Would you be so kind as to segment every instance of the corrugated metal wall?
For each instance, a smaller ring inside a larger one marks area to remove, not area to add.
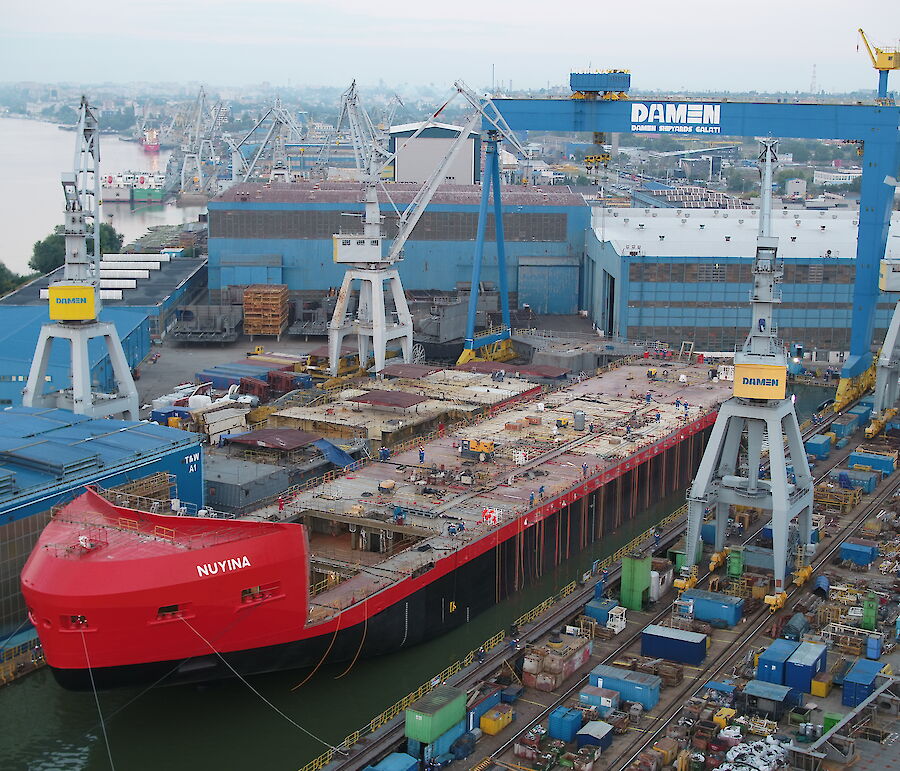
[[[551,259],[545,258],[539,259],[522,257],[519,261],[518,270],[518,296],[519,306],[529,305],[534,312],[541,314],[574,314],[578,309],[579,277],[579,265],[577,260],[567,258]]]

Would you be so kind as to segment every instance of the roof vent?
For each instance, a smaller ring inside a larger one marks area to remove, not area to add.
[[[684,218],[682,218],[681,221],[682,224],[685,224],[686,223],[686,219]]]
[[[796,242],[797,238],[796,236],[791,236],[790,238],[791,242]]]
[[[826,226],[825,225],[821,225],[820,227],[820,231],[824,231],[826,230]]]
[[[731,238],[730,234],[725,236],[725,241],[728,242],[730,242]]]
[[[644,211],[645,215],[650,213],[650,209],[645,209]]]
[[[651,217],[657,217],[657,213],[656,212],[652,212],[651,215]]]
[[[852,225],[857,226],[858,226],[858,220],[852,220]]]
[[[639,223],[638,226],[639,229],[643,229],[645,228],[645,224],[643,223]]]
[[[723,218],[728,218],[729,216],[729,214],[727,212],[723,214]]]
[[[701,230],[705,229],[705,225],[704,223],[700,223],[699,227]]]
[[[740,225],[744,224],[744,219],[739,219],[738,221]]]
[[[665,237],[665,235],[661,235],[663,234],[659,235],[659,239],[660,241],[664,241]]]
[[[623,221],[625,224],[629,223],[630,219],[628,218],[624,218]]]
[[[793,214],[795,220],[800,218],[800,215],[795,213],[794,216]]]

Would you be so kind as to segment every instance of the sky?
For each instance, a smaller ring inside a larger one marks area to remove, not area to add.
[[[566,84],[569,72],[613,68],[630,69],[633,88],[668,91],[809,91],[814,64],[819,88],[833,92],[875,87],[876,76],[856,34],[860,25],[878,44],[896,46],[900,37],[900,2],[896,0],[793,0],[737,2],[730,0],[641,0],[637,2],[498,0],[145,0],[94,0],[88,4],[59,0],[0,0],[0,80],[85,83],[141,81],[204,82],[215,86],[252,84],[341,86],[356,78],[365,83],[449,85],[459,77],[477,88],[499,82],[523,89]],[[893,74],[893,88],[900,91],[900,72]]]

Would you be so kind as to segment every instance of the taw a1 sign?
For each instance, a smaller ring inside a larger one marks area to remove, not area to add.
[[[631,106],[631,132],[638,132],[697,134],[721,134],[720,120],[721,105],[705,103],[679,103],[675,102],[653,103],[633,102]]]

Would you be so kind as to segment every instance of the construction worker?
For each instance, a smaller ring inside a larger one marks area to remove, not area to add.
[[[535,495],[533,491],[530,493],[529,500],[529,504],[532,508],[533,507],[535,503]]]
[[[277,500],[279,513],[283,513],[285,506],[285,502],[283,496],[279,496]]]
[[[540,499],[543,500],[544,498],[545,490],[545,486],[541,485],[538,492],[539,494]]]
[[[582,467],[583,477],[587,479],[588,473],[588,464],[583,462]]]
[[[423,445],[420,445],[418,450],[419,456],[419,461],[420,463],[424,463],[425,459],[425,450]]]

